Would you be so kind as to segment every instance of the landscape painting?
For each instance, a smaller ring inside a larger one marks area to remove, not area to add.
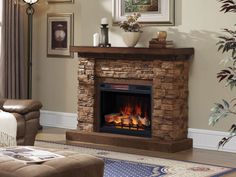
[[[167,25],[174,25],[175,19],[175,0],[112,0],[113,8],[112,14],[113,18],[113,24],[116,25],[125,20],[127,16],[133,13],[139,12],[141,15],[140,19],[139,17],[139,22],[145,24]]]
[[[125,9],[125,13],[138,12],[149,12],[158,11],[158,6],[159,0],[124,0]]]

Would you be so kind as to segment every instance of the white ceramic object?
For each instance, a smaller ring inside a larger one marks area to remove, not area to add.
[[[141,33],[139,32],[124,32],[122,35],[124,43],[128,46],[126,47],[133,47],[137,44],[139,39],[141,35]]]
[[[93,46],[95,47],[99,46],[99,39],[100,41],[99,33],[95,33],[93,36]]]

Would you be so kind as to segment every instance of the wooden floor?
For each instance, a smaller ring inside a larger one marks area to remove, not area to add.
[[[194,148],[189,150],[176,153],[165,153],[153,151],[139,150],[135,149],[118,147],[114,147],[106,145],[98,145],[87,143],[88,144],[78,142],[77,144],[81,146],[87,147],[98,148],[102,149],[115,151],[129,153],[143,155],[155,157],[172,159],[177,160],[188,161],[192,162],[205,163],[207,164],[223,166],[236,168],[236,153],[231,153],[215,151],[198,149]],[[65,135],[66,129],[44,127],[42,131],[40,131],[36,137],[37,140],[40,140],[53,141],[66,143]],[[232,174],[226,175],[223,177],[236,177],[236,173]]]

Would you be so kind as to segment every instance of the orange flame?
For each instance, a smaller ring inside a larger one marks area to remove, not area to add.
[[[124,115],[131,115],[132,111],[132,106],[129,104],[126,105],[126,107],[125,105],[121,111]]]
[[[142,109],[141,103],[133,104],[131,103],[127,103],[126,105],[121,108],[120,113],[114,113],[106,115],[105,114],[105,118],[106,122],[111,123],[113,122],[115,125],[120,126],[123,128],[123,126],[131,126],[134,128],[140,127],[142,126],[146,126],[150,125],[150,122],[148,118],[148,113]]]
[[[142,105],[138,104],[135,106],[135,110],[134,115],[138,115],[141,116],[142,112],[141,106]]]
[[[140,104],[138,104],[134,106],[133,106],[129,104],[125,105],[121,110],[121,112],[125,115],[133,115],[131,114],[141,116],[142,112],[142,109]]]

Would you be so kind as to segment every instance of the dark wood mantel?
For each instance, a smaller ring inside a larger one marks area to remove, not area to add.
[[[71,46],[70,49],[71,52],[75,52],[78,53],[78,57],[88,58],[103,59],[141,59],[146,60],[150,59],[171,60],[186,60],[190,58],[194,53],[194,49],[192,48],[138,48],[118,47],[111,47],[107,48],[97,47],[77,46]]]

